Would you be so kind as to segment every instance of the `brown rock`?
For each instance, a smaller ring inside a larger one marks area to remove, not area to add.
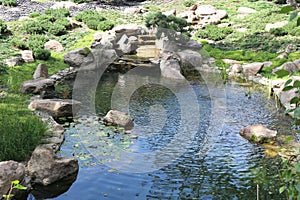
[[[31,50],[25,50],[21,52],[22,59],[26,62],[34,62],[33,53]]]
[[[44,48],[50,50],[57,52],[63,52],[65,50],[61,43],[55,40],[50,40],[44,44]]]
[[[47,78],[48,76],[48,69],[45,64],[41,63],[37,66],[37,67],[33,75],[34,80],[35,79],[42,78]]]
[[[127,130],[133,128],[134,124],[133,123],[133,118],[125,113],[124,113],[120,111],[114,110],[110,110],[103,119],[103,121],[107,124],[117,125],[118,126],[123,127]]]
[[[269,142],[275,138],[277,134],[277,131],[275,131],[268,129],[262,125],[260,124],[255,124],[257,125],[252,125],[245,127],[240,131],[240,135],[246,139],[253,142],[260,143],[264,143]]]

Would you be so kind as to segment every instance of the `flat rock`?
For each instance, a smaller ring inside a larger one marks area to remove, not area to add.
[[[264,64],[265,63],[257,62],[253,62],[255,63],[246,64],[242,66],[243,72],[246,77],[253,76],[254,76],[259,73],[262,68],[263,68]]]
[[[59,117],[67,117],[72,116],[76,114],[80,108],[81,103],[77,101],[69,99],[37,99],[32,101],[31,101],[28,107],[29,109],[36,110],[44,111],[48,113],[52,116],[56,118]]]
[[[245,7],[239,7],[237,11],[238,13],[243,14],[248,14],[257,12],[257,11],[251,8]]]
[[[40,94],[41,92],[54,87],[54,80],[50,79],[46,79],[40,78],[39,79],[26,81],[21,85],[21,87],[20,91],[25,94],[31,94],[29,93],[36,94]]]
[[[274,28],[280,28],[286,25],[287,23],[288,25],[288,21],[280,21],[282,22],[277,22],[273,24],[270,24],[270,23],[266,25],[265,30],[268,31],[269,31]]]
[[[200,7],[199,5],[195,11],[195,14],[198,15],[212,15],[216,13],[217,11],[217,10],[214,6],[210,5],[200,5]]]

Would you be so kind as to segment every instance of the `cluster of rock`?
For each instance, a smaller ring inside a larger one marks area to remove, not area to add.
[[[215,6],[209,5],[192,5],[189,10],[179,14],[178,13],[178,17],[184,18],[188,20],[186,21],[192,24],[190,25],[193,25],[195,29],[201,29],[206,26],[205,25],[209,24],[213,24],[215,25],[220,23],[222,19],[226,18],[228,16],[226,11],[224,10],[219,10],[214,7]]]

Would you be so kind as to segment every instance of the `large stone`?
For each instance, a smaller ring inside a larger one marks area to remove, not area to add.
[[[181,73],[181,68],[178,59],[170,57],[166,59],[162,59],[160,63],[161,76],[167,78],[180,80],[184,80],[185,78]]]
[[[37,66],[37,67],[33,75],[34,80],[35,79],[42,78],[47,78],[48,76],[48,69],[45,64],[41,63]]]
[[[202,64],[202,59],[201,55],[197,52],[190,50],[184,50],[182,51],[177,53],[177,54],[180,58],[180,65],[183,67],[193,67],[201,66]]]
[[[34,62],[33,51],[29,50],[23,50],[25,51],[21,51],[21,55],[23,60],[28,63],[29,62]]]
[[[246,139],[252,142],[261,143],[266,143],[272,141],[276,137],[277,133],[277,131],[275,131],[268,129],[262,125],[260,124],[255,124],[257,125],[252,125],[245,127],[240,131],[240,135]]]
[[[198,17],[198,15],[211,15],[216,14],[217,10],[214,6],[210,5],[200,5],[200,7],[199,5],[195,11],[195,13]]]
[[[277,67],[271,71],[274,73],[279,70],[283,69],[288,71],[291,72],[296,72],[300,71],[300,60],[298,60],[291,62],[287,62],[285,63],[281,66]]]
[[[4,60],[4,63],[9,66],[11,67],[19,65],[21,65],[25,62],[24,61],[21,57],[15,57],[8,59]]]
[[[211,16],[209,21],[211,25],[212,24],[218,24],[220,23],[222,19],[226,18],[228,16],[226,11],[224,10],[217,10],[216,14],[215,14]]]
[[[28,175],[31,176],[33,182],[46,186],[50,184],[63,179],[73,174],[78,172],[78,161],[74,158],[60,157],[55,155],[52,150],[47,148],[37,147],[32,154],[27,167]]]
[[[245,7],[239,7],[237,11],[238,13],[243,14],[248,14],[257,12],[257,11],[251,8]]]
[[[54,117],[65,117],[72,116],[76,114],[80,108],[81,103],[77,101],[69,99],[38,99],[31,101],[28,107],[29,109],[36,110],[45,111]]]
[[[129,7],[124,9],[124,13],[130,15],[134,14],[138,14],[142,13],[142,9],[139,7]]]
[[[133,122],[133,118],[125,113],[120,111],[114,110],[110,110],[103,119],[103,120],[106,124],[110,124],[118,126],[123,127],[126,129],[130,129],[133,128],[134,124]]]
[[[12,181],[17,180],[21,181],[24,177],[25,173],[25,168],[24,164],[13,161],[3,161],[5,162],[0,162],[0,196],[7,194],[8,190],[10,189],[11,183]]]
[[[123,53],[124,54],[130,54],[135,53],[136,49],[137,49],[137,45],[133,45],[135,44],[131,41],[135,41],[131,39],[130,38],[134,37],[132,35],[129,39],[128,37],[126,34],[123,34],[122,36],[117,43],[118,44],[120,49]]]
[[[254,76],[258,73],[259,73],[262,68],[263,68],[264,64],[265,63],[257,62],[253,62],[255,63],[246,64],[242,66],[243,72],[246,77],[253,76]]]
[[[55,40],[50,40],[44,44],[44,48],[50,50],[54,51],[55,52],[63,52],[64,50],[64,48],[61,43]]]
[[[78,68],[83,64],[90,53],[90,49],[85,47],[86,48],[79,48],[72,51],[71,51],[64,56],[64,62],[68,64],[72,67],[76,67]]]
[[[38,94],[49,89],[52,89],[54,86],[54,80],[50,79],[45,79],[41,78],[39,79],[26,81],[21,85],[21,89],[20,89],[22,93],[26,94],[30,94],[30,93],[34,94]]]
[[[282,22],[277,22],[273,24],[267,24],[265,28],[266,31],[269,31],[274,28],[280,28],[286,25],[287,23],[288,25],[288,21],[280,21]]]

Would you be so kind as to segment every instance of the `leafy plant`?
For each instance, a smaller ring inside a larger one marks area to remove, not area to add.
[[[3,198],[7,200],[10,200],[14,195],[12,193],[14,189],[22,190],[26,190],[27,188],[20,184],[19,180],[14,180],[16,181],[12,181],[11,184],[10,189],[7,195],[3,195]]]
[[[28,44],[22,39],[24,38],[14,37],[13,37],[10,42],[10,43],[12,46],[23,50],[28,49]]]
[[[28,17],[33,18],[41,16],[41,13],[39,12],[33,12],[28,15],[30,16]]]
[[[30,35],[28,39],[28,45],[29,49],[33,50],[38,49],[42,49],[44,48],[44,44],[49,40],[45,35],[37,34],[32,34],[34,35]]]
[[[199,38],[207,38],[216,41],[223,40],[221,39],[227,38],[225,37],[233,32],[233,31],[232,27],[222,27],[222,28],[215,25],[207,25],[204,30],[201,29],[196,32],[195,36]]]
[[[97,30],[106,31],[112,29],[114,27],[114,23],[110,21],[106,20],[107,21],[103,21],[99,22],[98,27],[97,25]]]

